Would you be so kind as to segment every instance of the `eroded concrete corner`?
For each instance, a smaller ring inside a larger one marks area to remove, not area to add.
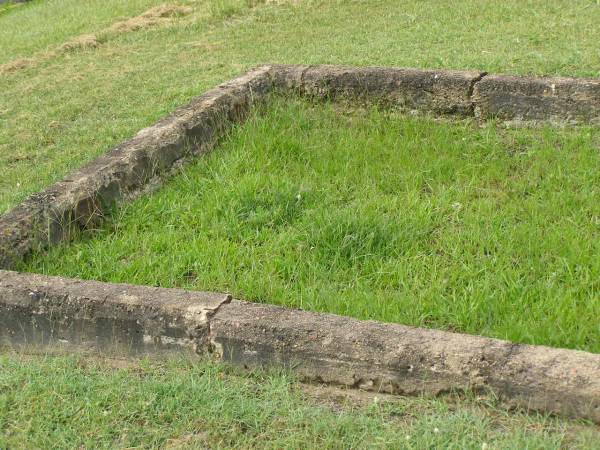
[[[379,67],[358,67],[319,65],[268,65],[255,68],[243,75],[206,92],[151,126],[140,131],[133,137],[42,192],[30,197],[0,218],[0,268],[10,269],[30,253],[71,238],[73,231],[96,226],[113,207],[142,193],[149,186],[160,185],[161,178],[180,163],[212,149],[234,124],[243,121],[252,105],[267,98],[270,93],[295,94],[319,100],[339,100],[374,103],[409,111],[438,115],[524,121],[546,121],[600,124],[600,79],[542,78],[491,75],[478,71],[429,70]]]

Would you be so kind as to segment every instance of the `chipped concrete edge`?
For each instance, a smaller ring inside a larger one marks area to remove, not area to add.
[[[55,348],[60,346],[67,350],[85,350],[106,353],[115,356],[181,354],[204,357],[246,368],[263,367],[283,367],[293,371],[303,380],[395,394],[436,395],[452,392],[470,391],[480,395],[492,395],[508,407],[515,407],[600,422],[600,355],[578,351],[512,343],[490,338],[376,322],[233,300],[228,295],[122,284],[105,283],[0,270],[0,344],[13,348]]]
[[[163,177],[192,158],[213,148],[234,124],[242,121],[253,104],[263,100],[272,92],[294,92],[311,98],[324,99],[346,98],[352,101],[362,100],[390,105],[399,109],[463,117],[476,117],[483,120],[498,118],[509,121],[560,121],[579,123],[600,123],[600,79],[518,77],[495,75],[474,71],[429,70],[373,67],[353,67],[318,65],[264,65],[256,68],[203,94],[107,153],[86,164],[74,173],[40,193],[32,195],[0,218],[0,268],[10,269],[30,253],[71,238],[73,231],[95,227],[111,209],[120,202],[130,200],[151,187],[159,185]]]

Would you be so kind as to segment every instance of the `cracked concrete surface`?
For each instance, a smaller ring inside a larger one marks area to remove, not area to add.
[[[114,284],[4,271],[0,271],[0,341],[12,346],[47,345],[64,345],[85,350],[94,350],[112,353],[153,354],[157,353],[186,351],[196,353],[206,353],[209,349],[209,321],[221,305],[232,301],[228,295],[122,284]]]

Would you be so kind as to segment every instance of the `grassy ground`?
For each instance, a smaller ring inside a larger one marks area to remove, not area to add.
[[[107,33],[114,25],[158,5],[165,0],[43,0],[0,11],[0,213],[128,137],[201,92],[257,64],[268,62],[295,63],[327,63],[480,69],[495,72],[600,76],[600,6],[596,0],[484,1],[351,0],[339,1],[182,0],[178,4],[192,7],[192,12]],[[335,225],[318,230],[313,239],[341,238],[343,254],[325,245],[322,255],[314,255],[316,287],[323,279],[325,261],[333,261],[334,291],[353,273],[360,290],[399,282],[381,270],[393,254],[416,255],[434,234],[427,218],[443,224],[438,248],[452,251],[444,257],[467,256],[466,267],[448,266],[456,277],[445,282],[472,300],[458,303],[443,286],[442,272],[429,274],[449,303],[431,302],[438,316],[412,314],[415,324],[460,323],[467,329],[505,336],[505,325],[485,313],[479,320],[468,319],[484,307],[473,288],[484,294],[503,266],[508,276],[495,296],[508,302],[488,305],[506,320],[516,316],[513,338],[597,350],[591,318],[599,312],[588,300],[598,293],[598,265],[589,258],[598,245],[580,238],[597,232],[597,213],[585,208],[591,195],[570,183],[575,181],[589,187],[593,173],[583,170],[583,161],[598,164],[590,150],[598,136],[591,130],[500,133],[492,127],[477,131],[478,145],[468,125],[430,130],[425,121],[396,121],[395,131],[427,137],[427,153],[448,147],[453,151],[428,172],[412,177],[389,172],[389,183],[399,182],[407,196],[395,201],[384,194],[381,212],[372,200],[365,203],[368,221],[348,211],[347,204],[331,212]],[[540,417],[506,413],[468,401],[453,403],[422,399],[399,399],[391,405],[334,406],[320,397],[313,402],[286,374],[257,374],[247,377],[207,364],[174,363],[163,366],[144,364],[121,369],[73,358],[27,358],[5,355],[0,356],[0,447],[191,447],[354,448],[377,447],[436,448],[593,448],[598,441],[597,428]],[[223,260],[247,238],[260,255],[260,239],[272,225],[282,233],[289,219],[298,220],[333,189],[296,192],[298,182],[279,182],[270,187],[248,173],[239,195],[229,192],[230,207],[211,210],[216,224],[235,237],[231,249],[221,247]],[[180,205],[162,204],[163,211],[141,200],[148,213],[125,211],[111,240],[106,230],[97,240],[79,244],[75,256],[90,276],[96,270],[108,278],[126,277],[137,280],[149,275],[133,251],[131,262],[114,250],[126,247],[137,213],[149,219],[148,227]],[[512,267],[496,246],[453,248],[469,235],[463,230],[454,239],[449,230],[464,221],[480,242],[491,243],[474,221],[476,208],[480,208],[496,236],[513,241],[517,258],[534,256],[532,268]],[[460,170],[463,190],[447,175],[459,160],[457,143],[439,143],[449,135],[468,138],[466,160],[484,162],[483,145],[491,145],[495,171],[478,176],[475,163]],[[274,285],[262,287],[248,279],[255,269],[243,266],[236,283],[245,282],[249,293],[274,292],[308,271],[295,273],[284,257],[282,268],[270,261]],[[194,267],[184,258],[156,282],[200,287],[198,272],[217,273],[207,260]],[[479,182],[506,174],[513,163],[519,188],[486,186],[478,200],[469,197],[469,176]],[[514,237],[490,214],[490,199],[496,194],[501,202],[513,194],[522,199],[516,207],[503,202]],[[350,301],[335,307],[360,316],[390,317],[400,312],[374,300],[372,309],[354,310]],[[531,180],[534,192],[550,194],[552,209],[519,225],[519,215],[539,211],[527,185]],[[421,253],[403,273],[408,294],[424,281],[409,276],[422,273],[429,255]],[[218,159],[188,171],[190,181],[217,183]],[[345,182],[355,181],[367,168],[358,168],[363,149],[352,155],[333,145],[337,155],[347,157],[351,173]],[[333,115],[326,111],[305,112],[310,133],[335,141],[313,121]],[[102,239],[109,246],[95,268],[82,265]],[[386,179],[367,180],[358,196],[364,198],[375,189],[385,190]],[[539,224],[550,240],[528,241],[528,224]],[[305,306],[323,308],[328,305],[309,291],[300,296]],[[205,191],[194,197],[184,177],[173,183],[183,189],[196,206]],[[237,214],[254,225],[257,232],[245,227],[228,229]],[[432,186],[446,195],[428,205],[423,199]],[[555,324],[545,313],[552,304],[566,315]],[[271,136],[271,145],[293,153],[292,143]],[[529,302],[516,308],[526,318],[509,311],[520,292]],[[171,222],[176,232],[198,245],[201,240]],[[399,206],[415,206],[415,215],[390,214]],[[363,142],[390,140],[361,130]],[[349,229],[365,238],[365,249],[346,234]],[[524,328],[533,313],[545,327]],[[174,245],[155,236],[153,251]],[[424,162],[424,156],[403,161],[414,169]],[[187,223],[199,230],[189,211],[179,209]],[[389,230],[403,232],[402,237],[386,242]],[[113,273],[106,268],[112,253],[118,263]],[[167,190],[156,197],[168,203],[174,194]],[[553,179],[544,176],[545,164],[553,165]],[[425,225],[423,234],[408,231],[412,225]],[[563,180],[570,187],[560,194],[555,191]],[[423,295],[433,300],[436,288],[429,287]],[[248,195],[254,187],[262,187],[258,198]],[[551,296],[538,303],[530,301],[543,293]],[[236,162],[235,144],[226,158]],[[567,219],[556,218],[560,208],[565,208]],[[249,253],[236,260],[250,265]],[[544,216],[555,219],[551,226],[541,222]],[[246,162],[238,145],[237,162]],[[149,263],[165,267],[159,257]],[[279,221],[270,225],[269,213]],[[239,145],[245,132],[237,131]],[[478,263],[485,272],[473,272]]]
[[[0,28],[0,65],[16,58],[25,58],[34,56],[38,52],[51,50],[57,46],[78,35],[92,33],[108,26],[124,16],[134,16],[161,2],[150,0],[130,0],[126,2],[112,1],[88,1],[84,2],[57,0],[38,0],[28,4],[18,4],[19,11],[14,9],[2,19]]]
[[[312,105],[302,100],[286,99],[255,113],[247,124],[237,128],[219,150],[199,161],[158,192],[127,207],[116,220],[92,237],[56,248],[23,266],[24,270],[100,280],[229,292],[240,298],[376,320],[451,329],[519,341],[600,352],[600,203],[600,132],[596,129],[569,129],[503,130],[492,124],[480,128],[469,122],[454,123],[407,117],[374,109],[344,113],[332,105]]]
[[[0,3],[0,15],[8,13],[11,10],[16,7],[20,6],[20,4],[16,4],[9,1],[8,2],[2,3]]]
[[[39,59],[39,63],[0,76],[0,212],[33,193],[128,137],[201,92],[254,65],[266,62],[299,63],[332,63],[481,69],[497,72],[599,76],[600,6],[594,0],[494,1],[438,1],[428,3],[414,0],[292,1],[265,2],[244,0],[180,1],[193,8],[193,12],[161,26],[149,26],[113,35],[95,48],[75,50],[47,59],[43,55],[80,35],[99,32],[119,20],[137,15],[160,2],[151,0],[122,1],[118,0],[47,0],[25,5],[0,16],[0,64],[27,58]]]
[[[283,448],[361,448],[552,449],[556,448],[593,449],[600,438],[600,431],[593,426],[520,413],[508,414],[470,399],[456,399],[451,403],[437,400],[377,397],[364,395],[347,397],[333,390],[301,387],[287,374],[260,372],[242,375],[225,367],[181,361],[162,364],[114,362],[62,357],[30,358],[0,354],[0,448]]]

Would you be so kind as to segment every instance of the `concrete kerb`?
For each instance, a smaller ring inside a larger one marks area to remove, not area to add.
[[[0,339],[9,345],[60,345],[103,352],[146,354],[185,352],[212,356],[242,366],[276,365],[288,367],[309,380],[395,393],[438,393],[464,389],[480,392],[494,392],[506,404],[600,422],[600,354],[517,344],[474,336],[371,322],[237,301],[221,294],[196,293],[179,290],[103,283],[0,271]],[[141,193],[180,163],[212,148],[234,123],[241,122],[252,105],[274,92],[292,92],[313,98],[344,99],[382,103],[406,110],[485,119],[587,123],[600,123],[600,79],[514,77],[489,75],[481,72],[327,66],[271,65],[255,69],[204,94],[60,182],[29,198],[0,219],[0,268],[9,269],[30,253],[71,237],[72,231],[98,223],[110,208]]]
[[[0,271],[0,343],[18,348],[22,346],[64,346],[70,349],[101,351],[111,354],[142,355],[183,351],[187,353],[202,354],[208,349],[209,335],[208,318],[223,304],[232,300],[229,295],[120,284],[114,284],[5,271]]]
[[[187,158],[210,150],[233,124],[242,121],[250,107],[274,91],[283,93],[291,91],[311,98],[345,99],[383,103],[405,110],[425,112],[436,115],[452,115],[462,117],[477,117],[483,120],[499,117],[506,120],[541,120],[592,123],[600,123],[600,80],[567,78],[524,78],[487,75],[482,72],[328,66],[273,65],[258,67],[235,79],[207,92],[152,126],[142,130],[135,136],[44,191],[32,196],[0,218],[0,268],[10,268],[29,253],[70,237],[73,230],[96,224],[108,210],[120,202],[139,195],[147,186],[159,184],[160,177]]]
[[[592,420],[600,424],[600,355],[577,351],[519,344],[477,336],[388,324],[233,300],[227,295],[132,285],[104,283],[0,270],[0,343],[14,348],[46,347],[104,352],[113,355],[161,355],[175,352],[214,358],[220,361],[244,367],[284,367],[295,371],[303,380],[396,394],[441,394],[456,391],[471,391],[480,394],[493,394],[506,405]]]
[[[560,124],[565,123],[575,124],[580,123],[589,123],[595,125],[600,125],[600,79],[590,79],[558,77],[554,78],[522,77],[500,75],[487,75],[475,84],[472,98],[476,118],[485,120],[492,118],[508,121],[542,121]]]
[[[221,360],[241,366],[282,366],[292,369],[306,380],[396,394],[426,394],[435,395],[456,391],[470,391],[480,394],[495,394],[505,405],[575,417],[582,417],[600,423],[600,355],[577,351],[521,344],[476,336],[369,321],[364,321],[328,314],[320,314],[279,307],[234,301],[222,306],[210,320],[210,334],[214,352]]]

